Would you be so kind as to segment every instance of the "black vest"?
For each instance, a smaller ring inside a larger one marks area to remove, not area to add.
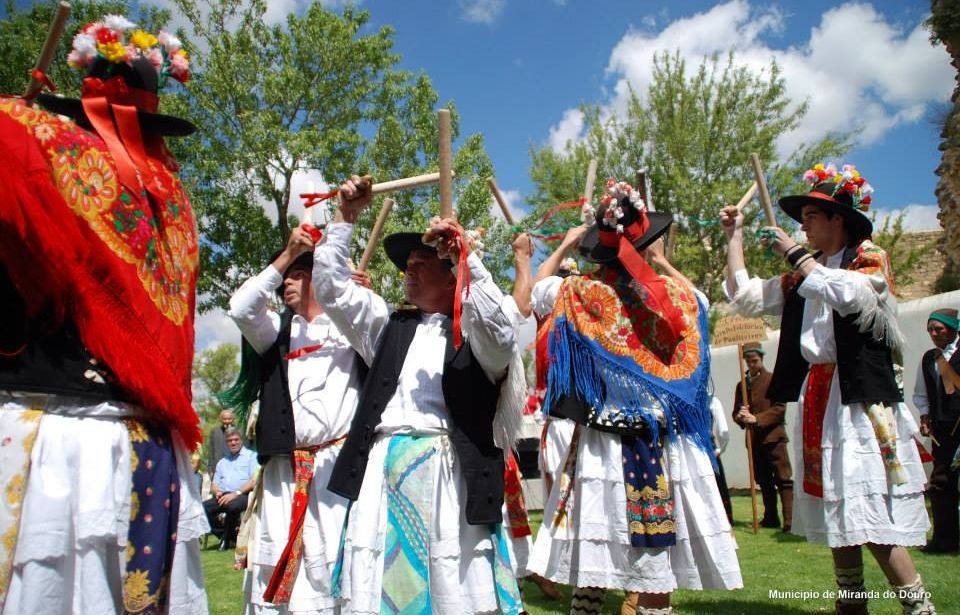
[[[931,422],[955,422],[960,416],[960,391],[956,391],[952,394],[948,395],[945,390],[942,379],[938,374],[935,368],[934,351],[933,348],[924,354],[921,361],[923,377],[925,382],[929,407],[929,414]],[[955,351],[948,362],[955,370],[960,373],[960,352]]]
[[[256,444],[259,462],[262,466],[271,455],[289,455],[296,447],[294,415],[289,391],[287,354],[289,353],[292,318],[294,314],[291,310],[284,310],[281,316],[280,328],[276,341],[261,357],[261,383],[259,401],[259,410],[256,427]],[[354,365],[362,382],[366,373],[366,365],[358,354]]]
[[[451,438],[465,482],[467,495],[465,514],[467,522],[475,525],[501,522],[504,490],[504,458],[502,449],[495,447],[493,439],[493,421],[499,396],[499,383],[490,383],[466,341],[458,351],[453,349],[452,336],[448,332],[442,379],[442,388],[452,425]],[[360,395],[357,410],[346,441],[336,461],[328,487],[331,491],[351,500],[358,498],[370,451],[376,436],[375,431],[386,405],[395,394],[401,369],[421,318],[420,311],[399,311],[392,314],[384,332]]]
[[[883,341],[874,340],[870,331],[862,333],[854,322],[860,314],[854,314],[844,317],[833,311],[833,326],[837,351],[837,369],[842,403],[848,405],[853,403],[902,402],[903,397],[895,379],[891,348]],[[787,293],[782,314],[781,331],[776,363],[767,396],[771,402],[788,403],[798,399],[810,365],[801,355],[800,339],[805,301],[795,287]],[[844,250],[841,268],[846,269],[856,256],[856,247]]]

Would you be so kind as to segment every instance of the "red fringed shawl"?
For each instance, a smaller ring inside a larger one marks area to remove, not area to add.
[[[197,416],[191,405],[191,376],[194,335],[193,327],[198,256],[196,226],[189,200],[165,153],[161,140],[146,143],[148,168],[138,169],[138,180],[150,186],[135,193],[121,183],[112,157],[102,138],[48,112],[26,106],[20,98],[2,98],[0,104],[0,258],[25,300],[31,316],[49,304],[59,316],[73,320],[87,349],[111,368],[120,383],[157,421],[178,430],[190,448],[201,440]]]

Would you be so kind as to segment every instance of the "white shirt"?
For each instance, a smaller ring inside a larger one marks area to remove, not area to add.
[[[926,416],[929,412],[929,397],[924,376],[922,362],[918,365],[913,398],[914,404],[920,416]],[[952,342],[947,345],[942,351],[945,360],[949,361],[957,348],[958,340],[956,337]],[[939,367],[935,361],[933,365],[935,373],[939,376]]]
[[[728,444],[730,438],[728,426],[725,416],[725,412],[721,401],[715,396],[711,396],[710,407],[713,419],[712,428],[712,434],[714,438],[716,447],[715,452],[718,455],[722,454],[725,450]]]
[[[321,314],[309,322],[300,315],[294,315],[291,322],[290,351],[322,343],[321,348],[288,362],[288,385],[294,414],[296,447],[317,445],[339,438],[347,433],[355,411],[358,397],[358,383],[354,368],[357,357],[348,340],[337,328],[327,314]],[[280,327],[280,315],[269,309],[271,298],[275,297],[275,291],[282,283],[282,275],[271,264],[259,274],[245,282],[231,298],[228,314],[235,322],[246,340],[262,356],[276,341]]]
[[[868,275],[839,268],[843,258],[843,249],[832,256],[820,258],[821,262],[805,277],[797,290],[798,294],[806,299],[802,319],[800,344],[802,357],[811,364],[836,363],[837,356],[833,325],[833,311],[845,316],[861,312],[861,318],[875,318],[874,327],[884,326],[896,331],[895,311],[896,301],[888,290],[884,276],[880,273]],[[725,283],[725,292],[739,313],[749,316],[764,314],[779,315],[783,309],[784,297],[779,276],[765,280],[748,277],[747,272],[741,269],[734,273],[737,286],[735,294]]]
[[[404,360],[396,391],[384,410],[377,431],[381,433],[447,433],[449,429],[449,414],[444,401],[441,383],[446,345],[445,330],[452,325],[445,315],[424,313]],[[348,223],[328,224],[326,238],[315,250],[313,283],[317,299],[332,320],[369,364],[389,320],[389,309],[382,297],[354,283],[350,278],[349,246],[354,226]],[[461,325],[464,339],[469,340],[472,352],[491,382],[497,382],[505,373],[513,355],[516,336],[512,319],[501,307],[503,296],[478,257],[472,252],[468,258],[470,274],[469,296],[463,293]],[[318,277],[319,270],[328,274]]]

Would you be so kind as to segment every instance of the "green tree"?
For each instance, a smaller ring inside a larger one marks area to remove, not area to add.
[[[716,214],[723,203],[736,202],[754,180],[749,154],[755,151],[764,163],[771,198],[800,189],[798,178],[803,170],[822,160],[835,158],[848,149],[847,135],[830,135],[814,143],[802,146],[781,161],[776,152],[776,137],[796,127],[807,110],[805,102],[791,108],[779,67],[774,63],[758,74],[736,63],[732,52],[723,63],[716,55],[703,61],[692,73],[678,53],[655,55],[653,81],[644,97],[631,91],[624,115],[605,117],[597,106],[584,106],[586,137],[581,141],[568,143],[562,154],[548,148],[531,150],[534,218],[556,203],[571,200],[582,193],[588,159],[598,159],[598,195],[608,176],[634,183],[637,168],[645,168],[652,187],[652,201],[657,210],[676,214],[678,229],[673,261],[713,302],[723,299],[721,286],[725,265],[725,245]],[[782,270],[781,263],[757,250],[747,250],[748,268],[760,275]],[[746,208],[747,224],[754,226],[764,224],[760,206]],[[779,223],[791,226],[784,216],[778,215]],[[572,225],[574,212],[567,219]]]
[[[57,2],[36,3],[25,9],[17,9],[14,0],[5,0],[3,16],[0,20],[0,57],[4,58],[0,65],[0,93],[22,95],[30,80],[31,69],[35,66],[57,9]],[[70,16],[48,72],[59,93],[69,96],[78,96],[81,79],[80,73],[67,66],[66,57],[71,47],[73,36],[80,26],[109,14],[129,15],[130,19],[145,29],[155,32],[169,20],[169,11],[141,4],[134,10],[133,3],[121,0],[99,1],[76,0],[71,2]]]
[[[294,221],[288,214],[294,173],[315,169],[333,184],[356,171],[383,180],[436,171],[437,145],[436,111],[439,98],[426,77],[397,70],[391,28],[368,32],[368,14],[348,7],[338,14],[314,2],[302,15],[288,14],[285,24],[264,25],[265,1],[218,0],[202,6],[194,0],[174,0],[177,7],[192,24],[193,81],[171,105],[199,125],[197,137],[174,144],[197,215],[201,236],[200,310],[223,304],[242,279],[263,268],[272,252],[284,244]],[[481,179],[492,168],[479,135],[467,136],[457,152],[455,193],[461,219],[469,225],[489,225],[489,194],[480,194]],[[430,212],[437,211],[435,187],[394,195],[398,203],[387,230],[424,228]],[[370,269],[375,283],[391,301],[401,296],[395,273],[380,253]],[[357,259],[379,209],[380,201],[359,222]],[[275,215],[276,223],[266,214],[265,206]]]
[[[193,376],[195,383],[195,389],[199,389],[195,401],[195,405],[205,423],[215,423],[221,407],[216,398],[216,394],[228,388],[235,380],[239,371],[239,347],[232,343],[226,343],[206,349],[195,355],[193,366]]]

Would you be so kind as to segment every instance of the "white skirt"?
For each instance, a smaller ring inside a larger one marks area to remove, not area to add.
[[[274,605],[263,600],[263,595],[288,539],[294,490],[295,485],[290,456],[273,456],[262,468],[263,491],[256,531],[248,550],[248,567],[245,578],[244,589],[248,613],[339,613],[338,602],[331,594],[331,576],[338,552],[339,542],[347,509],[347,500],[333,493],[326,488],[341,446],[333,446],[316,452],[314,470],[303,528],[303,556],[288,604]]]
[[[812,542],[825,544],[831,548],[853,546],[869,543],[905,546],[917,546],[925,544],[929,524],[923,493],[926,477],[914,439],[919,430],[911,413],[904,403],[895,404],[894,413],[897,436],[897,456],[907,475],[907,483],[893,486],[888,480],[873,427],[862,404],[843,405],[840,401],[839,376],[835,370],[825,413],[822,440],[822,475],[824,498],[817,498],[804,492],[802,482],[804,473],[803,456],[803,397],[799,399],[800,416],[795,423],[792,441],[796,482],[792,532]]]
[[[432,504],[429,527],[429,578],[432,610],[434,614],[497,613],[498,607],[492,562],[493,550],[489,525],[469,525],[463,514],[466,498],[466,491],[459,464],[448,437],[443,435],[435,438],[438,454],[434,469]],[[391,437],[381,433],[371,449],[359,497],[350,508],[344,539],[344,549],[340,590],[344,601],[342,613],[380,613],[383,582],[385,541],[388,508],[384,477],[384,466]]]
[[[619,435],[583,428],[580,437],[575,479],[567,510],[567,519],[558,527],[552,526],[560,492],[560,475],[566,454],[551,457],[560,461],[551,473],[555,479],[545,507],[543,519],[528,566],[529,570],[556,582],[576,587],[597,587],[647,593],[668,593],[677,588],[700,589],[735,589],[743,586],[735,546],[716,485],[713,467],[707,454],[681,437],[666,446],[664,469],[673,492],[678,544],[667,548],[636,548],[631,546],[627,521],[621,443]]]
[[[131,451],[127,429],[120,417],[137,415],[139,408],[119,402],[96,403],[74,397],[0,392],[0,423],[28,409],[44,410],[31,452],[31,469],[23,492],[21,521],[4,615],[46,613],[115,614],[123,609],[122,592],[131,504]],[[180,504],[176,547],[170,579],[169,612],[179,614],[206,614],[207,609],[198,538],[209,530],[187,451],[180,436],[172,434],[180,485]]]

